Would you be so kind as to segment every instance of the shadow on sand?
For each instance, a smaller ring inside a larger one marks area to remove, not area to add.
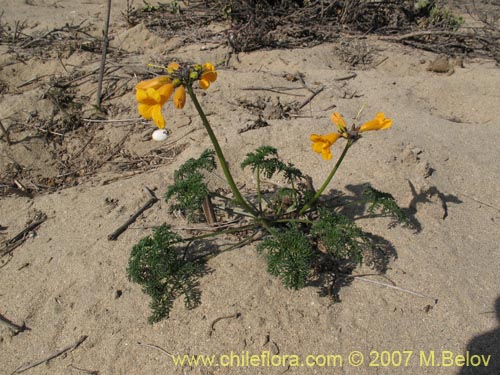
[[[486,367],[483,361],[481,361],[481,365],[477,366],[472,365],[475,363],[472,359],[470,366],[465,366],[459,371],[457,375],[496,375],[500,374],[500,296],[496,299],[495,306],[495,312],[499,325],[499,326],[492,330],[475,337],[468,343],[466,351],[467,351],[470,359],[474,355],[485,358],[490,358]]]

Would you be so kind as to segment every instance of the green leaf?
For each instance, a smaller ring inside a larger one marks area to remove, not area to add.
[[[351,220],[346,216],[324,209],[319,210],[320,215],[319,219],[312,225],[311,234],[316,237],[322,242],[328,252],[336,259],[341,260],[341,259],[350,260],[360,265],[362,261],[362,249],[361,244],[366,241],[366,237],[362,230]]]
[[[267,254],[268,272],[275,276],[278,276],[286,287],[296,289],[304,288],[309,273],[314,254],[311,244],[304,234],[295,226],[290,227],[279,231],[277,230],[273,231],[272,235],[262,241],[256,249],[260,252],[266,250]]]
[[[382,215],[388,216],[392,217],[400,223],[408,225],[409,221],[406,215],[396,202],[396,201],[392,195],[388,193],[382,192],[368,185],[362,193],[362,196],[366,199],[369,204],[368,210],[369,214],[374,215],[376,214],[376,211],[380,211]]]
[[[210,193],[202,171],[213,171],[216,167],[214,151],[206,149],[198,159],[191,158],[182,165],[174,174],[174,181],[173,185],[169,186],[165,195],[165,200],[168,202],[175,197],[175,203],[171,204],[170,208],[170,212],[178,210],[187,216],[188,221],[193,222],[200,221],[203,216],[201,208],[205,197]]]
[[[127,271],[129,280],[139,284],[145,293],[149,295],[152,299],[150,306],[153,312],[149,319],[150,323],[157,322],[164,318],[168,318],[173,303],[179,295],[184,295],[186,308],[194,308],[199,302],[196,279],[202,270],[201,265],[185,259],[182,250],[178,245],[183,239],[171,231],[169,226],[163,225],[153,231],[153,237],[149,236],[142,239],[133,248],[129,260]]]

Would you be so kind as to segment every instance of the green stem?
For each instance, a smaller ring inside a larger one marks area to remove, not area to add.
[[[305,211],[307,211],[316,201],[319,198],[330,182],[340,166],[348,150],[354,141],[350,138],[347,142],[345,147],[340,157],[332,170],[327,178],[323,184],[313,197],[305,204],[299,212],[298,215],[299,216],[303,215]]]
[[[294,182],[293,177],[290,181],[293,193],[294,204],[297,209],[298,203],[298,201],[297,192],[294,185]]]
[[[260,168],[258,165],[256,170],[257,176],[257,189],[258,207],[260,212],[262,212],[262,203],[261,188],[260,169]]]
[[[206,130],[214,147],[225,176],[237,203],[243,208],[250,213],[255,217],[259,214],[248,204],[239,191],[229,170],[227,163],[217,139],[200,104],[193,90],[192,86],[186,85],[187,92],[192,100]]]
[[[239,227],[230,228],[225,230],[215,231],[211,233],[207,233],[203,235],[186,238],[182,238],[182,242],[186,242],[198,240],[212,237],[217,236],[221,234],[226,234],[235,233],[255,228],[257,224],[248,224],[250,225],[246,225]]]
[[[279,219],[274,221],[274,222],[279,223],[288,223],[286,222],[294,223],[298,223],[313,224],[313,221],[312,221],[305,219]]]

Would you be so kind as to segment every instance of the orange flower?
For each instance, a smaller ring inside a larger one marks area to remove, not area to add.
[[[335,112],[331,115],[331,120],[337,127],[339,131],[342,135],[343,137],[347,137],[347,126],[345,121],[340,114],[341,113]]]
[[[213,64],[209,63],[207,63],[203,65],[203,69],[201,75],[199,84],[201,89],[208,89],[211,83],[214,82],[217,78],[217,73]]]
[[[166,123],[161,111],[162,107],[168,100],[172,94],[173,90],[173,84],[165,84],[157,89],[150,87],[146,89],[138,88],[136,94],[136,98],[139,104],[138,107],[138,111],[143,118],[149,120],[151,118],[158,128],[163,129]]]
[[[309,137],[313,143],[312,146],[313,151],[321,154],[324,160],[331,160],[332,156],[330,148],[337,140],[342,135],[338,133],[331,133],[326,135],[319,135],[313,134]]]
[[[180,85],[176,90],[174,94],[173,100],[174,104],[177,109],[182,109],[184,106],[186,102],[186,94],[184,86]]]
[[[213,64],[209,63],[202,65],[185,66],[181,67],[178,63],[174,62],[165,67],[150,65],[150,66],[164,69],[167,75],[139,82],[136,86],[136,97],[138,104],[138,110],[142,117],[146,119],[152,119],[159,129],[163,129],[166,123],[161,111],[162,107],[169,99],[173,95],[174,106],[178,109],[184,108],[186,101],[186,87],[191,88],[193,83],[198,80],[201,89],[207,89],[217,78],[217,73]]]
[[[167,71],[170,75],[171,74],[175,71],[179,69],[180,65],[174,61],[167,66]]]
[[[338,130],[338,133],[331,133],[324,136],[313,134],[309,137],[313,143],[312,147],[315,152],[322,154],[323,159],[330,160],[332,156],[330,147],[341,137],[355,141],[360,137],[359,133],[372,130],[381,130],[390,128],[392,125],[392,119],[385,118],[385,114],[381,112],[376,114],[375,118],[365,123],[358,127],[354,127],[349,131],[346,123],[339,112],[334,112],[331,116],[331,120],[336,126]]]
[[[369,131],[374,130],[382,130],[389,129],[392,125],[392,119],[385,118],[385,114],[381,112],[377,113],[374,119],[369,121],[365,123],[359,127],[359,132]]]

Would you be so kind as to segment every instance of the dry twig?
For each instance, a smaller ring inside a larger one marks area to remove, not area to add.
[[[240,317],[241,315],[241,313],[237,312],[237,313],[230,315],[217,318],[215,320],[214,319],[210,325],[210,329],[208,333],[208,336],[211,336],[215,330],[215,324],[221,320],[228,319],[236,319]]]
[[[24,321],[22,326],[20,326],[14,323],[1,314],[0,315],[0,323],[7,326],[13,333],[13,335],[16,335],[27,330],[31,330],[30,328],[26,327]]]
[[[129,226],[131,224],[145,211],[154,205],[158,200],[158,199],[152,190],[146,187],[146,191],[148,192],[151,197],[148,201],[121,226],[116,230],[108,236],[108,240],[112,241],[117,239]]]
[[[86,340],[88,336],[81,336],[75,343],[62,349],[58,351],[57,351],[46,358],[25,364],[20,367],[13,372],[15,373],[21,373],[53,359],[67,352],[71,351],[75,349],[79,346]]]
[[[4,256],[9,254],[19,246],[26,241],[29,232],[33,231],[35,229],[41,224],[46,221],[47,217],[44,213],[40,218],[29,225],[23,230],[11,239],[7,241],[4,247],[0,252],[0,256]]]

